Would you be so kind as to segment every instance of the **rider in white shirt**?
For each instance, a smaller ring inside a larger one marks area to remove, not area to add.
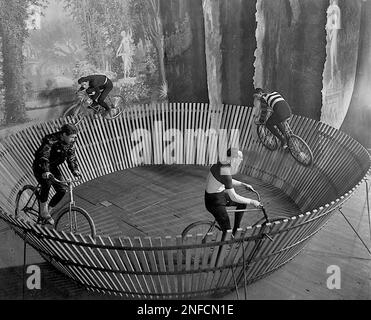
[[[227,230],[231,229],[230,220],[226,208],[228,206],[236,206],[236,210],[242,210],[246,209],[247,205],[252,205],[258,208],[261,206],[260,202],[252,199],[246,198],[237,194],[234,188],[236,186],[244,186],[248,189],[252,189],[251,185],[239,181],[232,178],[232,175],[236,174],[243,159],[243,153],[234,147],[227,150],[227,160],[224,162],[219,162],[211,167],[207,179],[205,193],[205,205],[207,210],[214,216],[222,231],[223,231],[223,238]],[[239,227],[244,212],[235,212],[235,218],[232,232],[233,236]]]

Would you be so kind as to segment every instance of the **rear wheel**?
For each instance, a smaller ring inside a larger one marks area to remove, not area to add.
[[[37,223],[39,216],[40,204],[39,202],[38,191],[36,187],[31,185],[25,185],[18,193],[16,199],[15,218],[23,218],[30,222]]]
[[[268,128],[264,125],[257,125],[257,134],[260,140],[265,147],[272,151],[276,150],[277,149],[279,144],[278,142],[278,138],[272,134]]]
[[[84,209],[77,207],[72,207],[70,212],[69,208],[66,208],[59,213],[55,220],[55,230],[60,231],[69,232],[75,234],[88,234],[95,238],[96,232],[94,223],[92,219],[88,213]]]
[[[298,136],[292,134],[288,140],[288,146],[291,154],[297,162],[298,162],[304,166],[308,167],[312,165],[313,159],[313,155],[311,150],[307,144],[303,139]]]

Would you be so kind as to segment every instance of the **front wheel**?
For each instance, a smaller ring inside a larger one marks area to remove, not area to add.
[[[93,237],[97,236],[96,235],[96,231],[94,223],[92,219],[88,213],[84,209],[77,207],[71,207],[71,213],[69,208],[66,208],[59,213],[55,220],[55,229],[58,231],[70,232],[74,234],[89,234]]]
[[[25,185],[18,193],[16,199],[15,218],[26,218],[26,220],[30,220],[30,222],[37,223],[39,216],[40,205],[38,195],[38,191],[36,187],[31,185]]]
[[[105,115],[105,117],[107,120],[111,120],[116,118],[120,116],[124,110],[125,103],[125,99],[120,95],[115,95],[110,98],[111,108],[110,112]]]
[[[297,162],[298,162],[304,166],[308,167],[312,165],[313,161],[313,156],[312,152],[310,148],[304,140],[298,136],[294,135],[290,135],[292,136],[288,139],[288,146],[291,154]]]
[[[189,235],[193,235],[202,234],[204,239],[207,234],[216,230],[220,231],[221,230],[219,226],[214,222],[204,220],[206,221],[198,221],[193,223],[189,225],[183,230],[182,234],[182,238],[183,240],[187,237],[188,233]]]
[[[278,138],[274,135],[271,132],[265,125],[259,125],[261,124],[257,125],[257,134],[260,140],[265,147],[272,151],[276,150],[278,147]]]
[[[63,113],[63,117],[69,117],[67,116],[74,117],[80,114],[80,112],[81,106],[79,102],[76,103],[66,109]]]
[[[184,242],[188,234],[189,235],[193,235],[194,237],[199,234],[201,234],[202,238],[201,243],[205,243],[207,234],[216,231],[221,231],[221,230],[218,224],[214,221],[210,221],[204,220],[206,221],[198,221],[193,223],[189,225],[184,229],[182,233],[182,238]],[[214,252],[215,246],[210,246],[209,250],[210,258],[213,252]],[[191,257],[192,261],[195,259],[194,252]],[[186,256],[186,250],[183,250],[183,254],[185,258]]]

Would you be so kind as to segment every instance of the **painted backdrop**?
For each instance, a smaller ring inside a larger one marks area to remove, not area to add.
[[[104,73],[114,81],[114,92],[124,95],[128,103],[177,102],[209,102],[217,108],[221,103],[251,106],[254,86],[265,87],[281,92],[291,105],[294,113],[325,122],[337,128],[341,127],[344,119],[350,124],[348,110],[355,110],[354,92],[358,92],[360,69],[368,64],[359,64],[359,57],[366,57],[364,41],[360,36],[369,37],[371,15],[361,10],[370,0],[117,0],[0,0],[0,128],[7,128],[34,120],[41,121],[59,116],[74,101],[77,78],[90,73]],[[364,112],[369,113],[367,98]],[[350,132],[349,126],[342,126]]]

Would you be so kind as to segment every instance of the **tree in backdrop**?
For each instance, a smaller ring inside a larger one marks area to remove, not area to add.
[[[118,72],[112,66],[115,59],[116,51],[120,44],[121,40],[121,32],[128,29],[130,25],[129,7],[132,0],[108,0],[104,1],[98,0],[64,0],[65,7],[71,14],[73,18],[79,25],[81,29],[84,44],[87,51],[87,56],[88,62],[96,67],[99,71],[108,73],[113,72]]]
[[[2,40],[3,67],[4,85],[5,92],[4,96],[5,100],[5,120],[7,124],[22,122],[26,121],[26,114],[24,96],[24,59],[22,49],[28,33],[26,26],[26,21],[29,17],[29,9],[31,5],[44,7],[47,3],[47,0],[0,0],[0,36]]]
[[[46,22],[41,29],[30,33],[29,42],[32,43],[33,50],[36,52],[38,64],[36,70],[38,79],[42,79],[42,74],[46,74],[45,69],[46,69],[55,65],[63,66],[64,69],[71,70],[77,62],[84,58],[84,51],[80,44],[81,43],[80,34],[76,33],[75,26],[67,21],[62,20],[58,21]]]
[[[161,85],[160,90],[160,96],[163,100],[167,97],[168,87],[165,70],[164,59],[164,38],[163,27],[161,18],[160,13],[160,0],[135,0],[131,8],[132,10],[132,18],[135,24],[137,25],[135,29],[142,28],[145,38],[151,40],[154,45],[156,49],[158,61],[160,81]]]
[[[205,49],[207,73],[207,78],[209,97],[209,103],[212,111],[211,122],[211,128],[215,129],[219,129],[221,120],[222,102],[222,72],[221,68],[222,64],[222,57],[221,44],[222,38],[221,34],[220,13],[220,1],[206,0],[202,0],[205,30]]]
[[[2,124],[4,120],[4,113],[5,109],[4,98],[4,93],[5,89],[4,87],[4,83],[3,78],[4,80],[3,69],[3,64],[2,45],[2,39],[0,36],[0,124]]]

